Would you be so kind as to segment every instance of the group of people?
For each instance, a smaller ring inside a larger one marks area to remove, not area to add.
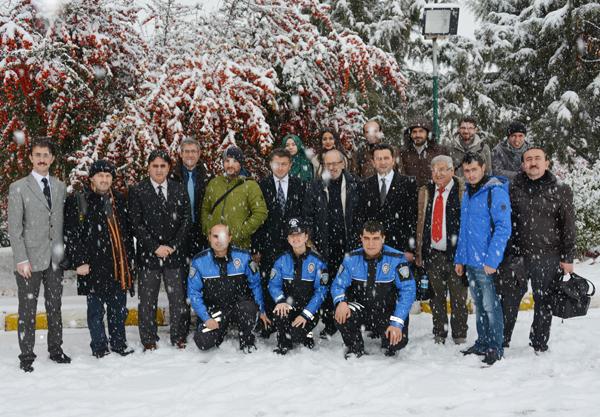
[[[148,155],[148,177],[129,189],[126,196],[114,189],[115,168],[108,160],[96,160],[88,171],[89,185],[67,196],[64,183],[48,174],[55,157],[54,144],[47,138],[38,138],[30,143],[31,174],[9,186],[8,224],[18,284],[20,365],[25,372],[33,372],[36,306],[41,282],[44,286],[50,359],[61,364],[71,362],[62,349],[61,295],[63,269],[76,270],[78,293],[86,296],[92,355],[100,358],[112,352],[125,356],[133,352],[125,337],[126,300],[137,282],[140,339],[145,352],[157,349],[157,303],[162,280],[169,302],[170,343],[184,350],[192,323],[191,309],[198,318],[192,339],[201,351],[221,345],[231,325],[238,329],[239,345],[245,353],[256,349],[255,338],[277,334],[277,353],[285,354],[297,344],[313,348],[315,326],[322,320],[321,338],[325,340],[340,330],[347,357],[364,355],[363,328],[374,338],[380,338],[384,354],[393,356],[409,342],[409,313],[419,288],[428,281],[435,343],[445,343],[449,333],[456,345],[467,342],[467,287],[476,307],[477,341],[462,353],[481,355],[489,366],[501,358],[510,341],[522,297],[530,279],[536,306],[529,341],[536,353],[547,350],[552,316],[548,296],[552,282],[563,273],[572,272],[575,241],[574,213],[571,190],[552,175],[546,151],[526,141],[526,128],[520,121],[509,124],[507,138],[492,150],[478,135],[475,119],[465,118],[447,148],[433,141],[429,122],[418,118],[409,124],[402,149],[385,143],[380,123],[372,119],[364,125],[365,144],[351,154],[342,146],[335,129],[324,129],[320,134],[322,149],[314,155],[307,154],[298,135],[287,135],[269,157],[271,174],[257,181],[245,175],[243,150],[230,145],[223,154],[223,173],[212,177],[202,162],[199,143],[190,137],[181,141],[178,161],[159,148]],[[448,326],[447,296],[452,304]],[[107,314],[108,338],[103,324]]]

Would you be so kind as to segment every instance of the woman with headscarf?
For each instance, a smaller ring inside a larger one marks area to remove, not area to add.
[[[287,134],[282,141],[282,146],[289,151],[292,156],[292,166],[288,175],[297,177],[304,181],[311,181],[313,178],[313,168],[310,161],[306,156],[304,146],[299,136],[291,134]]]
[[[320,149],[311,160],[313,166],[315,178],[320,178],[324,170],[323,161],[323,155],[330,150],[336,149],[341,152],[344,158],[345,166],[347,169],[349,165],[348,157],[346,151],[341,143],[339,136],[333,128],[329,127],[325,127],[319,132]]]

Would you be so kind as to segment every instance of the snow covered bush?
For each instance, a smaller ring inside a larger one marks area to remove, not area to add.
[[[574,166],[569,169],[555,161],[554,171],[559,179],[570,186],[573,192],[576,215],[577,241],[577,249],[578,253],[582,254],[600,245],[600,160],[590,166],[586,161],[581,158],[576,158]]]
[[[134,27],[137,21],[137,8],[132,0],[74,0],[64,3],[51,14],[41,12],[31,0],[10,1],[2,0],[0,6],[0,147],[0,195],[5,196],[9,183],[29,172],[29,162],[26,149],[31,137],[41,135],[53,137],[58,146],[60,156],[67,156],[81,148],[81,136],[91,134],[108,114],[121,107],[124,99],[133,95],[143,72],[142,62],[145,55],[145,46]],[[64,177],[70,168],[66,158],[58,158],[53,171]]]
[[[342,140],[347,146],[365,121],[366,105],[359,103],[360,99],[368,101],[367,90],[369,85],[393,90],[402,95],[407,81],[393,57],[376,47],[367,45],[356,35],[348,31],[336,32],[328,16],[328,9],[315,0],[255,0],[242,2],[225,0],[217,13],[190,21],[175,13],[170,18],[170,24],[181,29],[174,37],[165,32],[166,25],[156,21],[163,18],[155,13],[151,19],[161,29],[157,32],[163,41],[158,48],[153,48],[147,60],[147,71],[134,99],[104,121],[95,132],[83,138],[83,148],[70,158],[77,164],[70,178],[75,183],[96,157],[107,157],[115,162],[120,172],[126,174],[126,182],[135,182],[141,174],[146,155],[159,145],[175,153],[182,138],[189,135],[197,137],[202,143],[202,156],[210,168],[217,171],[222,151],[230,143],[235,143],[245,150],[248,168],[254,173],[267,169],[263,159],[287,132],[298,133],[307,144],[314,144],[320,127],[332,125],[340,131]]]

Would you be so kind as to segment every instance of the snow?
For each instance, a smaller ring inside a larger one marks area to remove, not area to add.
[[[600,335],[600,310],[595,309],[586,317],[564,321],[554,320],[549,351],[537,357],[527,345],[527,336],[533,313],[520,313],[511,347],[506,350],[505,358],[490,368],[482,368],[480,358],[472,356],[464,357],[459,351],[464,345],[434,345],[431,334],[431,316],[427,314],[412,315],[411,320],[411,343],[395,358],[387,358],[378,352],[377,342],[366,339],[367,349],[372,355],[347,361],[343,359],[343,346],[338,334],[328,341],[318,341],[314,350],[298,349],[281,358],[270,351],[275,347],[275,340],[258,341],[258,351],[248,355],[240,354],[235,338],[227,338],[221,348],[202,353],[191,343],[184,352],[167,345],[168,334],[165,328],[160,329],[161,342],[157,351],[147,354],[141,353],[137,328],[128,328],[127,336],[136,353],[124,358],[113,354],[99,360],[92,357],[89,351],[89,336],[86,329],[66,329],[64,337],[64,348],[74,361],[69,365],[58,365],[48,360],[45,353],[45,331],[37,332],[37,357],[34,374],[25,374],[18,369],[16,332],[0,332],[0,362],[3,417],[40,416],[94,416],[245,416],[428,416],[437,415],[448,416],[483,415],[491,417],[519,415],[597,417],[600,406],[599,381],[600,351],[596,348]],[[469,344],[475,340],[474,315],[469,316]]]
[[[18,367],[17,332],[0,331],[0,388],[3,395],[0,405],[1,417],[41,416],[76,417],[203,416],[398,416],[409,415],[413,417],[482,415],[493,417],[522,415],[596,417],[600,408],[600,351],[597,347],[600,336],[600,309],[592,308],[586,317],[564,320],[554,318],[548,352],[537,357],[528,345],[528,332],[533,316],[532,312],[520,312],[510,348],[505,351],[505,358],[490,368],[482,368],[479,357],[464,357],[459,351],[475,341],[475,315],[469,315],[468,345],[434,345],[431,332],[431,314],[411,314],[410,343],[396,358],[387,358],[379,352],[378,341],[364,338],[369,356],[347,361],[343,359],[343,343],[338,333],[329,341],[317,340],[313,352],[301,347],[284,357],[274,355],[275,337],[267,341],[257,339],[258,351],[248,355],[240,353],[234,336],[228,337],[220,348],[207,352],[199,352],[190,336],[187,350],[180,351],[170,346],[168,328],[159,326],[159,350],[145,355],[142,351],[137,327],[127,327],[128,342],[137,352],[125,358],[114,354],[99,360],[91,356],[88,330],[65,328],[63,350],[73,358],[71,365],[57,365],[46,357],[46,331],[37,331],[35,372],[25,375]],[[576,264],[576,272],[600,285],[600,264],[588,260]],[[63,317],[85,305],[85,297],[67,296],[63,298]],[[16,297],[0,297],[0,310],[16,308]],[[0,250],[0,266],[6,266],[11,249],[4,248]],[[12,277],[3,271],[0,275],[0,285]],[[128,306],[133,307],[138,299],[128,297]],[[66,293],[73,294],[73,284],[65,288]],[[158,304],[166,305],[164,292]],[[39,300],[38,307],[43,311],[43,300]],[[598,296],[592,303],[598,305]]]

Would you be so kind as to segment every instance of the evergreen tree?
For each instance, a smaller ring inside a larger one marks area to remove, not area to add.
[[[499,115],[506,120],[516,118],[526,121],[530,128],[530,135],[536,142],[562,158],[568,158],[566,150],[570,147],[580,156],[590,161],[598,159],[600,148],[600,115],[597,104],[600,97],[600,60],[598,56],[600,31],[597,23],[600,19],[600,4],[592,1],[554,0],[528,2],[516,0],[490,0],[471,3],[483,23],[477,35],[485,46],[484,53],[487,64],[495,69],[492,80],[495,86],[493,100],[501,105]],[[498,134],[503,126],[496,127]]]

